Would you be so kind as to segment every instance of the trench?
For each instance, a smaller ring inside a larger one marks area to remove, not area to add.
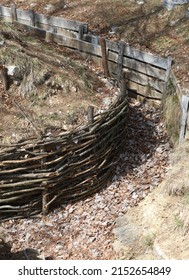
[[[114,238],[112,231],[117,217],[126,213],[127,209],[135,206],[148,195],[149,192],[158,186],[165,177],[169,163],[169,155],[171,147],[166,129],[161,114],[160,108],[156,108],[148,104],[145,99],[143,102],[129,98],[128,119],[128,136],[119,158],[113,178],[106,188],[92,196],[74,203],[70,203],[64,204],[51,212],[46,216],[41,216],[35,219],[29,218],[16,221],[10,220],[2,223],[3,227],[10,236],[12,246],[13,258],[18,259],[18,251],[24,254],[24,258],[29,259],[37,258],[44,259],[112,259],[119,258],[114,251],[112,245]]]

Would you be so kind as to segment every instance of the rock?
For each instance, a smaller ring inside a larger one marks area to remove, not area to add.
[[[144,3],[144,1],[142,0],[138,0],[135,2],[139,5],[143,5]]]
[[[164,6],[166,7],[168,11],[172,10],[175,5],[181,5],[189,3],[189,0],[164,0],[163,2],[163,6]]]
[[[6,67],[8,71],[8,75],[18,77],[20,73],[19,74],[20,70],[19,72],[19,67],[14,65],[9,65],[11,66],[6,66]]]
[[[113,232],[119,241],[125,245],[130,245],[135,243],[137,236],[137,227],[132,224],[128,224],[123,226],[115,228],[113,231]]]
[[[49,13],[54,11],[55,9],[55,5],[51,4],[47,4],[46,6],[45,4],[44,10]]]
[[[112,102],[111,98],[110,97],[106,97],[104,98],[103,99],[103,105],[106,107],[104,108],[108,108]]]
[[[3,40],[0,41],[0,46],[3,46],[5,43],[5,41]]]

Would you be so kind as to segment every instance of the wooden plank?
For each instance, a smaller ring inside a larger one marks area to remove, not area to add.
[[[28,25],[30,21],[30,14],[31,10],[23,10],[17,9],[17,17],[19,22],[21,20],[27,23]]]
[[[153,99],[154,98],[149,98],[141,94],[139,94],[135,91],[130,90],[128,93],[128,95],[131,99],[132,98],[136,99],[141,102],[146,102],[147,100],[148,104],[149,104],[154,107],[157,108],[159,108],[161,104],[161,100]]]
[[[38,23],[34,23],[36,24],[35,27],[46,30],[47,31],[48,31],[59,34],[60,35],[73,38],[77,38],[78,37],[78,33],[73,31],[71,31],[57,27],[50,27],[49,25]],[[52,31],[55,30],[56,30],[56,32]]]
[[[123,67],[123,71],[126,72],[127,72],[127,76],[128,80],[138,83],[138,84],[152,88],[162,93],[164,92],[164,87],[165,83],[154,78],[148,76],[144,74],[142,74],[138,72],[127,69],[129,68]],[[110,71],[111,72],[115,75],[117,75],[117,65],[116,63],[108,62],[108,66]]]
[[[84,41],[83,41],[76,39],[63,36],[56,34],[54,34],[53,39],[53,41],[63,46],[78,50],[85,53],[95,55],[101,57],[102,55],[101,51],[101,47],[100,46],[91,44]]]
[[[98,45],[100,44],[100,41],[99,36],[95,36],[91,34],[84,34],[83,36],[83,40],[90,43]]]
[[[0,6],[0,17],[10,17],[11,19],[12,15],[11,12],[11,8],[5,7],[1,5]]]
[[[40,37],[41,39],[45,39],[46,37],[46,31],[35,27],[20,23],[21,22],[14,22],[15,27],[16,27],[21,30],[25,32],[27,32],[32,35]]]
[[[45,24],[51,26],[55,26],[67,29],[74,31],[78,31],[81,24],[84,26],[84,32],[87,33],[88,29],[88,25],[87,23],[83,23],[78,21],[71,20],[67,20],[63,18],[58,17],[50,16],[45,15],[36,13],[35,16],[35,20],[36,26],[39,22],[41,24]]]
[[[188,115],[188,109],[189,101],[189,97],[184,95],[182,97],[182,114],[181,125],[179,139],[179,143],[182,143],[184,140],[185,139],[186,127]]]
[[[128,89],[136,91],[138,95],[139,94],[143,96],[143,97],[150,98],[158,100],[161,100],[162,98],[162,97],[161,93],[158,92],[149,88],[150,87],[143,86],[132,81],[128,81],[128,84],[127,82]]]
[[[163,69],[158,68],[146,63],[140,61],[140,62],[134,59],[126,57],[123,57],[123,66],[127,67],[128,68],[139,72],[161,80],[164,81],[165,77],[165,70]],[[118,60],[118,54],[114,52],[110,51],[108,53],[108,60],[113,62],[117,62]]]
[[[168,60],[159,56],[156,56],[150,53],[148,53],[135,49],[128,45],[126,45],[125,48],[124,56],[126,56],[134,59],[140,61],[151,64],[154,66],[161,68],[166,70],[168,66]],[[118,53],[119,49],[118,48],[118,43],[112,41],[106,40],[107,48],[112,51]]]

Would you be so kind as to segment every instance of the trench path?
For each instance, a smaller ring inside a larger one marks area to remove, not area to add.
[[[113,244],[115,237],[112,231],[115,226],[115,219],[119,216],[124,215],[129,208],[137,205],[141,200],[145,198],[152,189],[157,187],[164,178],[166,174],[169,164],[170,145],[166,130],[160,114],[160,110],[135,100],[130,100],[128,119],[128,138],[125,144],[125,147],[120,157],[113,180],[108,187],[91,197],[73,204],[63,205],[45,217],[17,220],[10,220],[1,224],[7,232],[7,238],[11,245],[13,252],[23,251],[26,259],[33,259],[34,254],[42,259],[100,259],[116,259],[122,257],[116,254],[113,248]]]

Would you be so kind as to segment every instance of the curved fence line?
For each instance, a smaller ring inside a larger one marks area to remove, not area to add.
[[[23,142],[2,147],[0,151],[0,220],[4,220],[12,218],[19,218],[32,216],[40,213],[47,214],[49,210],[69,201],[77,200],[90,195],[105,187],[112,178],[116,161],[126,140],[127,128],[127,96],[122,93],[106,112],[99,116],[94,118],[93,124],[86,126],[75,131],[52,138],[45,136],[41,139],[26,140]]]
[[[171,58],[166,59],[133,49],[124,42],[117,43],[102,39],[87,33],[87,25],[82,23],[69,21],[59,18],[43,16],[32,12],[17,10],[14,5],[10,8],[0,6],[0,17],[12,22],[21,29],[48,41],[53,41],[67,47],[78,50],[89,55],[103,66],[106,74],[115,76],[122,84],[121,94],[105,113],[95,117],[93,123],[74,131],[52,138],[45,136],[41,139],[32,139],[7,146],[1,146],[0,153],[0,220],[27,217],[41,213],[46,214],[52,209],[66,202],[81,199],[105,187],[112,178],[116,161],[126,140],[127,130],[127,111],[126,78],[128,88],[136,90],[145,97],[160,100],[166,87],[170,72]]]

